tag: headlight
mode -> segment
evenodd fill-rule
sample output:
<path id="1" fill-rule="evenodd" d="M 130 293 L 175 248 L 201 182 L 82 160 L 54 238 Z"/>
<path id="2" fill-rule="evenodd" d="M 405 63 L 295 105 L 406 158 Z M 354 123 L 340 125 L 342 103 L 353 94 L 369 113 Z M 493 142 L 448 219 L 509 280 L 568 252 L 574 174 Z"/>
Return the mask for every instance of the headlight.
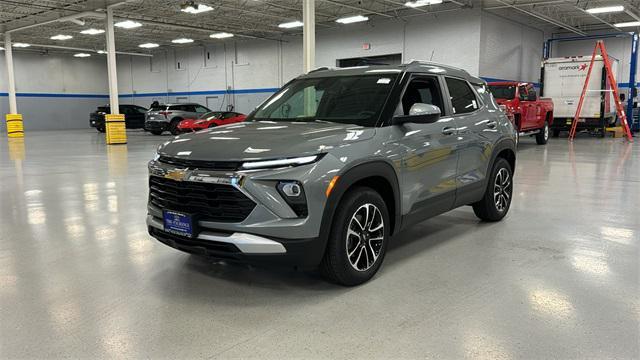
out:
<path id="1" fill-rule="evenodd" d="M 295 213 L 300 217 L 305 217 L 308 215 L 308 211 L 306 197 L 302 185 L 297 181 L 282 181 L 277 184 L 277 189 L 280 194 Z"/>
<path id="2" fill-rule="evenodd" d="M 154 156 L 153 161 L 158 161 L 160 157 L 160 155 L 157 151 Z"/>
<path id="3" fill-rule="evenodd" d="M 296 166 L 310 164 L 320 159 L 323 155 L 315 155 L 311 156 L 281 159 L 260 161 L 246 162 L 242 164 L 242 169 L 247 170 L 267 168 L 273 168 L 291 166 Z"/>

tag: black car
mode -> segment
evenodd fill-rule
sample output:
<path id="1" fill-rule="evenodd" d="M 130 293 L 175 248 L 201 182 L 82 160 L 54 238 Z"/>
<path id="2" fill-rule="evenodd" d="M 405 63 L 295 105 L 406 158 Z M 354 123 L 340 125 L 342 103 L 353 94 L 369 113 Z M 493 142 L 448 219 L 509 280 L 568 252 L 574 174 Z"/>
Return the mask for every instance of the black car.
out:
<path id="1" fill-rule="evenodd" d="M 145 116 L 147 109 L 136 105 L 126 105 L 119 105 L 119 113 L 125 115 L 125 127 L 131 129 L 144 128 Z M 111 113 L 110 106 L 108 105 L 98 107 L 96 111 L 90 114 L 90 126 L 95 128 L 100 132 L 106 132 L 105 121 L 105 115 Z"/>

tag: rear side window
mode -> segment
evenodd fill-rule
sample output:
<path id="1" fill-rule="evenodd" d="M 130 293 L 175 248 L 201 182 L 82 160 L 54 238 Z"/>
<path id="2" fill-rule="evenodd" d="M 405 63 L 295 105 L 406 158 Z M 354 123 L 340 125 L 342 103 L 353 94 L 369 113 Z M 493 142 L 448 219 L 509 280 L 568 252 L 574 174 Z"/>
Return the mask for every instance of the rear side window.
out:
<path id="1" fill-rule="evenodd" d="M 451 78 L 446 78 L 446 82 L 448 87 L 454 114 L 461 114 L 473 112 L 479 108 L 475 94 L 467 82 L 463 80 Z"/>
<path id="2" fill-rule="evenodd" d="M 162 111 L 166 109 L 168 107 L 165 105 L 159 105 L 155 106 L 151 106 L 150 109 L 152 111 Z"/>

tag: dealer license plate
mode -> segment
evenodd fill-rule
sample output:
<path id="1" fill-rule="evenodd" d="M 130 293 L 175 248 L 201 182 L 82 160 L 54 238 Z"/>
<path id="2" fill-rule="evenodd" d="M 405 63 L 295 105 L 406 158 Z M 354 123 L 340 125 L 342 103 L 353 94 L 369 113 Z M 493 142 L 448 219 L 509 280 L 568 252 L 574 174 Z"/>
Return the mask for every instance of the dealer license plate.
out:
<path id="1" fill-rule="evenodd" d="M 191 215 L 169 210 L 163 210 L 164 230 L 177 235 L 188 237 L 193 237 L 194 233 L 193 219 Z"/>

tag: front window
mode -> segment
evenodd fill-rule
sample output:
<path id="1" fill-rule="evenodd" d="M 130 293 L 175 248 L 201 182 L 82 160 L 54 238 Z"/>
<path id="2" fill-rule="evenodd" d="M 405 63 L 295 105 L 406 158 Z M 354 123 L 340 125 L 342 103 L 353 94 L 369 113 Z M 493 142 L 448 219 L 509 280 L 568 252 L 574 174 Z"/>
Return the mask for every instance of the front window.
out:
<path id="1" fill-rule="evenodd" d="M 495 98 L 498 99 L 510 100 L 515 98 L 516 91 L 516 87 L 511 85 L 490 85 L 489 88 L 490 91 Z"/>
<path id="2" fill-rule="evenodd" d="M 296 80 L 278 92 L 257 109 L 250 121 L 325 121 L 352 124 L 368 127 L 375 126 L 384 105 L 393 86 L 396 76 L 395 74 L 344 76 L 304 79 Z"/>

